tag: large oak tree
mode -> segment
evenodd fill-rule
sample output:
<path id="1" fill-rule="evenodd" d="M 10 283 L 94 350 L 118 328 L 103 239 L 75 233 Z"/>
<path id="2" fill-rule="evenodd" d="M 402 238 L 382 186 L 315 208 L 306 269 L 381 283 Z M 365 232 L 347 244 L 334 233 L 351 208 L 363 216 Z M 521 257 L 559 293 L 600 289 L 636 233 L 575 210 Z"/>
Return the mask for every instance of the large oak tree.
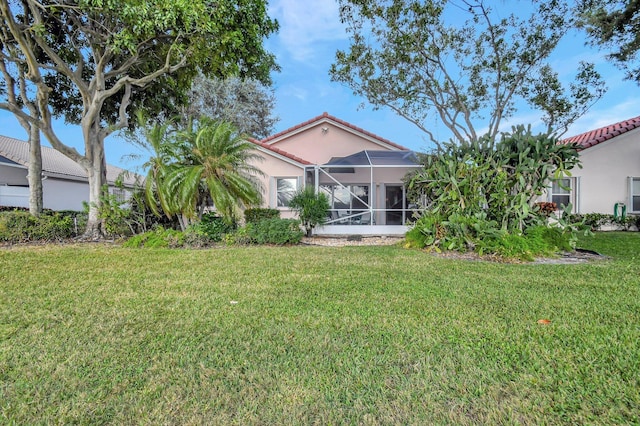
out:
<path id="1" fill-rule="evenodd" d="M 129 119 L 133 103 L 150 111 L 175 110 L 174 101 L 179 103 L 199 69 L 206 76 L 222 77 L 237 75 L 269 82 L 269 72 L 275 68 L 274 57 L 263 48 L 263 39 L 277 29 L 277 23 L 267 17 L 265 1 L 259 0 L 150 0 L 141 2 L 136 0 L 13 0 L 0 0 L 2 59 L 13 64 L 33 86 L 39 116 L 34 116 L 11 104 L 2 105 L 21 118 L 37 126 L 53 147 L 78 163 L 87 171 L 90 190 L 90 204 L 89 219 L 85 237 L 99 237 L 102 233 L 98 212 L 102 188 L 106 182 L 104 141 L 107 136 L 130 125 Z M 52 119 L 56 114 L 61 115 L 69 122 L 81 124 L 84 142 L 84 154 L 61 141 L 52 126 Z"/>
<path id="2" fill-rule="evenodd" d="M 604 88 L 599 75 L 591 64 L 577 63 L 575 79 L 565 88 L 549 62 L 550 55 L 571 27 L 571 8 L 562 0 L 539 0 L 517 4 L 520 9 L 532 8 L 526 13 L 508 13 L 506 2 L 488 2 L 480 0 L 340 0 L 341 19 L 347 26 L 351 43 L 349 50 L 338 51 L 331 72 L 332 80 L 347 84 L 358 95 L 364 96 L 375 108 L 388 107 L 423 130 L 437 145 L 440 141 L 428 123 L 433 115 L 448 128 L 459 143 L 473 142 L 488 134 L 488 141 L 494 141 L 504 120 L 514 115 L 518 102 L 524 101 L 537 110 L 550 131 L 562 133 L 602 95 Z"/>
<path id="3" fill-rule="evenodd" d="M 609 51 L 609 57 L 626 72 L 626 77 L 640 84 L 640 0 L 579 0 L 578 5 L 578 23 L 586 29 L 591 43 Z"/>

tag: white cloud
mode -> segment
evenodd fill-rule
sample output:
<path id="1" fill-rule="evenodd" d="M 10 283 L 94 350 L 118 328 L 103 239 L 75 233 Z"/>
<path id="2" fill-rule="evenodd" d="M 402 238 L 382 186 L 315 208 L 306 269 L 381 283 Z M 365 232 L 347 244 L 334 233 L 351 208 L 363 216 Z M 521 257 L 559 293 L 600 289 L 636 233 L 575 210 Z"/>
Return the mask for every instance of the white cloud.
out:
<path id="1" fill-rule="evenodd" d="M 606 106 L 603 108 L 593 109 L 578 120 L 572 125 L 566 135 L 573 136 L 603 127 L 638 116 L 640 109 L 640 99 L 632 97 L 624 101 L 613 106 Z"/>
<path id="2" fill-rule="evenodd" d="M 316 0 L 312 2 L 308 2 L 297 0 L 277 0 L 271 2 L 269 9 L 270 16 L 277 19 L 280 24 L 280 29 L 277 37 L 284 47 L 295 60 L 302 61 L 310 60 L 313 56 L 320 43 L 341 40 L 347 37 L 344 28 L 339 19 L 339 8 L 336 0 Z"/>
<path id="3" fill-rule="evenodd" d="M 289 84 L 281 88 L 279 91 L 282 97 L 292 97 L 297 99 L 301 101 L 306 101 L 309 93 L 307 89 L 293 84 Z"/>

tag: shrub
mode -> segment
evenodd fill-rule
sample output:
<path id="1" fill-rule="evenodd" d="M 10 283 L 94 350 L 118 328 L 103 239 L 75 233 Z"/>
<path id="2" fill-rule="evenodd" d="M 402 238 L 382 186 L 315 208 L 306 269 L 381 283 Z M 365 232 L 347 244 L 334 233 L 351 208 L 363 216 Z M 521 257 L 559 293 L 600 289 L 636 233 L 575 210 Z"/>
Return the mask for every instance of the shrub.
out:
<path id="1" fill-rule="evenodd" d="M 311 236 L 314 227 L 324 224 L 327 220 L 328 214 L 330 207 L 329 199 L 325 194 L 321 193 L 316 194 L 312 187 L 307 187 L 295 194 L 289 203 L 289 207 L 296 212 L 306 231 L 307 236 Z"/>
<path id="2" fill-rule="evenodd" d="M 183 232 L 172 229 L 165 229 L 160 227 L 155 230 L 136 235 L 128 239 L 123 245 L 124 247 L 135 248 L 158 248 L 167 247 L 172 248 L 183 247 L 185 244 L 185 235 Z"/>
<path id="3" fill-rule="evenodd" d="M 251 244 L 250 234 L 252 234 L 253 223 L 248 223 L 244 226 L 239 228 L 234 232 L 225 235 L 224 240 L 227 245 L 246 245 Z"/>
<path id="4" fill-rule="evenodd" d="M 49 211 L 39 216 L 33 216 L 25 211 L 0 212 L 0 241 L 14 243 L 38 241 L 57 241 L 70 238 L 76 235 L 74 220 L 72 216 Z"/>
<path id="5" fill-rule="evenodd" d="M 580 164 L 575 145 L 558 144 L 555 137 L 543 134 L 534 136 L 529 129 L 519 125 L 510 133 L 504 133 L 499 140 L 485 138 L 467 143 L 442 143 L 436 152 L 419 156 L 424 167 L 406 176 L 410 199 L 429 209 L 429 214 L 438 213 L 441 217 L 439 224 L 445 229 L 442 238 L 438 238 L 438 247 L 451 250 L 467 250 L 477 245 L 480 239 L 489 238 L 497 239 L 506 234 L 520 235 L 528 227 L 545 223 L 547 219 L 544 215 L 553 205 L 536 205 L 536 200 L 547 188 L 549 177 L 562 175 L 568 170 Z"/>
<path id="6" fill-rule="evenodd" d="M 423 248 L 429 246 L 433 246 L 437 248 L 441 239 L 443 238 L 445 231 L 442 225 L 442 219 L 438 213 L 426 213 L 416 221 L 405 235 L 406 247 L 411 248 Z"/>
<path id="7" fill-rule="evenodd" d="M 280 211 L 276 209 L 266 208 L 251 208 L 245 210 L 244 214 L 246 223 L 256 223 L 262 220 L 269 219 L 280 218 Z"/>
<path id="8" fill-rule="evenodd" d="M 223 218 L 213 213 L 208 213 L 203 215 L 200 222 L 192 226 L 191 229 L 204 234 L 212 241 L 219 242 L 223 240 L 225 234 L 232 233 L 237 227 L 236 223 L 230 223 Z"/>
<path id="9" fill-rule="evenodd" d="M 252 224 L 248 224 L 247 229 L 247 234 L 251 243 L 260 244 L 273 244 L 278 245 L 293 244 L 297 244 L 302 240 L 303 233 L 300 229 L 300 221 L 293 219 L 283 219 L 277 218 L 264 220 Z"/>
<path id="10" fill-rule="evenodd" d="M 439 212 L 430 212 L 424 214 L 412 227 L 406 235 L 406 243 L 407 247 L 423 248 L 428 246 L 438 250 L 442 249 L 463 251 L 474 250 L 479 240 L 501 236 L 506 233 L 499 229 L 496 222 L 488 219 L 486 213 L 482 212 L 471 216 L 465 216 L 454 213 L 444 220 Z"/>
<path id="11" fill-rule="evenodd" d="M 574 214 L 571 216 L 573 221 L 581 223 L 592 231 L 600 230 L 604 226 L 613 226 L 628 231 L 634 229 L 640 232 L 640 215 L 628 215 L 624 217 L 616 217 L 612 214 L 590 213 L 584 214 Z"/>

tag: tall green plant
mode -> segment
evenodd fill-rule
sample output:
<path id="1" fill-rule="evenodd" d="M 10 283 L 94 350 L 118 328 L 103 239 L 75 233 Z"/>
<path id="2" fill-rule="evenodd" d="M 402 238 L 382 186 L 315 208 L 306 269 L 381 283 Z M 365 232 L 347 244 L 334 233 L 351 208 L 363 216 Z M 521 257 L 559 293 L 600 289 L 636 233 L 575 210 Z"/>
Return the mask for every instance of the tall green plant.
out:
<path id="1" fill-rule="evenodd" d="M 311 236 L 314 228 L 325 223 L 327 219 L 330 206 L 329 200 L 325 194 L 321 193 L 316 194 L 312 187 L 305 187 L 304 189 L 295 194 L 288 204 L 290 208 L 296 211 L 306 231 L 306 236 Z"/>
<path id="2" fill-rule="evenodd" d="M 217 122 L 204 118 L 197 123 L 195 130 L 186 130 L 180 134 L 178 144 L 183 156 L 168 168 L 162 183 L 172 198 L 173 208 L 180 212 L 182 219 L 181 224 L 184 228 L 200 216 L 210 199 L 218 213 L 231 223 L 240 216 L 242 208 L 258 205 L 262 200 L 260 183 L 255 178 L 263 173 L 250 163 L 261 158 L 253 145 L 237 132 L 232 124 L 224 122 Z"/>
<path id="3" fill-rule="evenodd" d="M 429 203 L 427 215 L 436 215 L 441 219 L 437 225 L 447 228 L 447 238 L 465 243 L 453 244 L 448 248 L 471 247 L 475 245 L 474 241 L 494 228 L 502 233 L 520 234 L 528 227 L 546 223 L 546 218 L 539 214 L 535 203 L 539 196 L 546 190 L 550 177 L 568 175 L 571 168 L 580 166 L 576 146 L 558 143 L 556 138 L 546 134 L 532 135 L 530 128 L 514 127 L 512 133 L 506 133 L 495 143 L 488 138 L 462 145 L 453 143 L 443 144 L 439 150 L 423 157 L 424 167 L 410 176 L 409 189 L 410 197 L 427 199 Z M 450 226 L 454 224 L 467 223 L 460 218 L 474 218 L 484 223 L 471 226 Z M 426 235 L 431 231 L 419 231 Z M 434 220 L 429 220 L 423 223 L 430 223 Z"/>

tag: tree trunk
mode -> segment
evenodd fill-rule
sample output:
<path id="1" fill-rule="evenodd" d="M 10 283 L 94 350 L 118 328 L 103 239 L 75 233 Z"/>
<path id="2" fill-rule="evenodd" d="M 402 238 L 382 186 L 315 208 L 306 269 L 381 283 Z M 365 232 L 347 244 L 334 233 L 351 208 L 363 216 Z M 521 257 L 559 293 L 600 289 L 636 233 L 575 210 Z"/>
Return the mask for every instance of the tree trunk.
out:
<path id="1" fill-rule="evenodd" d="M 86 169 L 89 185 L 89 211 L 87 225 L 86 229 L 82 237 L 84 239 L 97 240 L 104 237 L 102 221 L 99 216 L 99 212 L 102 202 L 103 188 L 107 184 L 106 173 L 106 165 L 104 149 L 104 141 L 95 132 L 88 132 L 84 136 L 92 139 L 92 143 L 88 140 L 84 147 L 90 147 L 86 153 L 86 157 L 89 161 L 89 165 Z"/>
<path id="2" fill-rule="evenodd" d="M 38 127 L 34 125 L 29 125 L 29 165 L 28 170 L 29 196 L 29 210 L 30 214 L 37 216 L 41 214 L 43 210 L 43 193 L 42 170 L 42 154 L 40 136 L 40 131 Z"/>

